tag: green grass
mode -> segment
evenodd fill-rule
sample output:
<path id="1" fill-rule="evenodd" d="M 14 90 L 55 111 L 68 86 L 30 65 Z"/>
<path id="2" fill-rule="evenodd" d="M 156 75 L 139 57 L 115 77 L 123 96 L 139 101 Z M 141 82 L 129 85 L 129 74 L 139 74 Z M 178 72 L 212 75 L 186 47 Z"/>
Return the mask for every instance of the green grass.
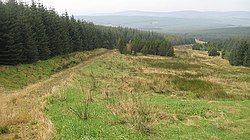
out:
<path id="1" fill-rule="evenodd" d="M 120 124 L 116 117 L 107 107 L 113 99 L 103 99 L 101 90 L 104 88 L 103 84 L 113 84 L 109 92 L 116 92 L 117 83 L 112 83 L 112 80 L 110 76 L 117 76 L 117 78 L 121 76 L 126 72 L 125 67 L 125 63 L 116 59 L 110 58 L 102 61 L 98 61 L 90 65 L 82 70 L 80 76 L 76 77 L 74 82 L 72 86 L 67 87 L 60 92 L 56 95 L 48 98 L 47 113 L 55 125 L 56 127 L 57 134 L 54 139 L 118 139 L 132 139 L 136 138 L 141 139 L 149 139 L 148 135 L 144 135 L 130 128 L 125 125 Z M 84 93 L 80 90 L 80 86 L 86 91 L 89 87 L 93 88 L 93 102 L 90 102 L 88 108 L 89 112 L 89 117 L 86 121 L 81 119 L 75 114 L 70 111 L 70 108 L 77 110 L 80 104 L 85 104 L 86 93 Z M 94 74 L 95 80 L 97 81 L 93 81 L 91 74 Z M 94 89 L 93 82 L 96 82 L 96 86 Z M 119 71 L 123 68 L 123 72 Z"/>
<path id="2" fill-rule="evenodd" d="M 184 100 L 172 99 L 167 97 L 161 96 L 157 96 L 148 98 L 148 102 L 153 105 L 156 105 L 169 114 L 169 116 L 175 116 L 175 119 L 169 119 L 165 121 L 163 120 L 157 128 L 162 131 L 167 133 L 163 133 L 164 138 L 175 139 L 182 139 L 180 138 L 189 139 L 248 139 L 250 134 L 249 131 L 249 122 L 247 122 L 249 119 L 249 108 L 244 108 L 250 105 L 249 101 L 220 101 L 212 103 L 206 100 Z M 230 106 L 232 108 L 237 108 L 239 112 L 230 110 Z M 228 106 L 228 109 L 223 108 Z M 191 122 L 190 124 L 187 122 Z"/>
<path id="3" fill-rule="evenodd" d="M 113 114 L 105 107 L 106 103 L 106 100 L 91 103 L 89 107 L 89 120 L 83 120 L 79 118 L 69 110 L 69 106 L 73 108 L 77 108 L 77 103 L 81 102 L 82 95 L 78 90 L 73 88 L 69 88 L 62 93 L 65 98 L 66 99 L 62 102 L 55 97 L 52 97 L 48 100 L 53 100 L 48 107 L 49 107 L 48 114 L 54 123 L 56 128 L 57 134 L 54 139 L 116 139 L 118 135 L 122 137 L 119 138 L 128 138 L 132 139 L 136 137 L 142 139 L 147 138 L 139 133 L 135 133 L 128 128 L 122 125 L 118 124 L 113 124 L 115 118 Z"/>
<path id="4" fill-rule="evenodd" d="M 51 76 L 52 75 L 58 72 L 76 65 L 83 61 L 84 61 L 93 56 L 99 55 L 107 51 L 108 50 L 101 49 L 91 52 L 87 52 L 73 53 L 69 55 L 61 56 L 56 57 L 48 60 L 43 61 L 39 61 L 33 64 L 22 64 L 15 66 L 0 66 L 0 89 L 4 88 L 3 89 L 4 91 L 11 90 L 20 89 L 28 85 L 29 84 L 34 83 L 40 80 L 44 80 Z"/>
<path id="5" fill-rule="evenodd" d="M 56 131 L 54 139 L 233 139 L 249 139 L 250 135 L 250 102 L 246 92 L 248 92 L 241 87 L 242 83 L 246 88 L 250 87 L 249 83 L 241 78 L 235 78 L 235 76 L 241 77 L 241 73 L 247 74 L 250 70 L 246 68 L 237 68 L 226 65 L 227 69 L 221 69 L 215 66 L 212 66 L 201 69 L 204 65 L 202 61 L 194 65 L 179 63 L 179 60 L 160 59 L 140 58 L 139 62 L 137 58 L 116 54 L 115 55 L 95 62 L 85 67 L 78 71 L 78 75 L 65 87 L 63 87 L 52 96 L 47 99 L 46 113 L 55 126 Z M 173 70 L 177 73 L 157 73 L 157 71 L 150 73 L 144 71 L 149 68 L 154 68 L 160 71 L 165 70 Z M 208 77 L 220 78 L 230 83 L 224 83 L 205 80 Z M 233 91 L 228 89 L 238 85 L 238 91 Z M 84 119 L 78 115 L 86 113 L 88 118 Z M 230 85 L 232 79 L 236 85 Z M 87 100 L 91 94 L 92 101 Z M 196 73 L 189 73 L 189 71 L 196 71 Z M 85 109 L 88 102 L 87 112 Z M 211 64 L 215 60 L 211 59 Z M 230 71 L 231 75 L 226 73 Z M 214 73 L 217 69 L 219 72 Z"/>

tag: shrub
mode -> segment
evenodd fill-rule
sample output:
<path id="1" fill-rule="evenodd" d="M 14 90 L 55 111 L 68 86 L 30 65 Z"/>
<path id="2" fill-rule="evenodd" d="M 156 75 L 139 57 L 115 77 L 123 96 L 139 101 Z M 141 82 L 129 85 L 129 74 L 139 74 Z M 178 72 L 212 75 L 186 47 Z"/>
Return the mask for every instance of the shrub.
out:
<path id="1" fill-rule="evenodd" d="M 196 43 L 192 46 L 192 50 L 203 50 L 204 49 L 204 45 Z"/>
<path id="2" fill-rule="evenodd" d="M 7 126 L 3 126 L 5 127 L 0 127 L 0 134 L 6 134 L 10 132 L 10 131 Z"/>
<path id="3" fill-rule="evenodd" d="M 250 67 L 250 45 L 245 53 L 245 56 L 244 60 L 243 65 L 246 66 Z"/>
<path id="4" fill-rule="evenodd" d="M 208 51 L 208 55 L 211 56 L 219 56 L 220 54 L 217 50 L 216 48 L 210 48 Z"/>

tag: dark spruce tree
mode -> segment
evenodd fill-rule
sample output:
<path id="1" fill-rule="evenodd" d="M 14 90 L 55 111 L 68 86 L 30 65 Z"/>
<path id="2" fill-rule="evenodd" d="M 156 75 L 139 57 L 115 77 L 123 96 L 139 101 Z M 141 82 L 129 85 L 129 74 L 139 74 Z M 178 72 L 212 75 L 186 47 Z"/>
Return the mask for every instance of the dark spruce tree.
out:
<path id="1" fill-rule="evenodd" d="M 43 14 L 43 19 L 45 27 L 45 31 L 48 38 L 49 43 L 48 44 L 50 52 L 51 52 L 50 55 L 52 57 L 63 54 L 62 53 L 62 50 L 61 41 L 59 37 L 60 37 L 60 20 L 58 15 L 55 14 L 57 13 L 53 10 L 52 9 L 48 11 L 43 7 L 44 8 L 39 8 L 44 11 Z"/>
<path id="2" fill-rule="evenodd" d="M 22 15 L 21 13 L 19 17 L 18 17 L 16 26 L 17 26 L 18 30 L 17 32 L 21 34 L 18 34 L 18 36 L 20 38 L 19 42 L 20 41 L 22 45 L 22 62 L 25 63 L 32 63 L 37 61 L 39 57 L 39 55 L 36 42 L 35 39 L 35 34 L 32 30 L 32 26 L 30 25 L 29 18 L 29 13 L 28 9 L 23 9 Z"/>
<path id="3" fill-rule="evenodd" d="M 169 47 L 171 47 L 171 46 L 170 42 L 166 41 L 164 41 L 160 44 L 159 49 L 159 55 L 164 56 L 168 56 Z"/>
<path id="4" fill-rule="evenodd" d="M 0 0 L 0 64 L 11 64 L 10 60 L 12 57 L 10 51 L 10 50 L 7 46 L 7 39 L 8 41 L 7 34 L 8 29 L 7 16 L 6 9 L 4 8 L 6 8 L 2 2 Z"/>
<path id="5" fill-rule="evenodd" d="M 44 60 L 50 58 L 50 53 L 51 53 L 48 46 L 48 38 L 45 31 L 45 26 L 43 22 L 43 8 L 40 4 L 38 8 L 36 4 L 33 0 L 30 8 L 31 10 L 28 16 L 29 16 L 30 23 L 32 27 L 32 32 L 33 30 L 35 42 L 37 46 L 39 55 L 39 59 Z"/>
<path id="6" fill-rule="evenodd" d="M 240 66 L 238 65 L 243 65 L 243 64 L 245 57 L 245 52 L 246 52 L 248 48 L 247 43 L 246 41 L 239 41 L 241 42 L 236 42 L 236 43 L 232 49 L 230 54 L 229 61 L 231 65 Z"/>
<path id="7" fill-rule="evenodd" d="M 80 36 L 80 32 L 81 28 L 80 30 L 79 28 L 76 21 L 73 16 L 72 16 L 70 20 L 72 22 L 67 23 L 69 24 L 69 35 L 70 35 L 73 47 L 73 51 L 75 52 L 76 51 L 82 51 L 83 49 L 83 45 L 82 40 Z"/>
<path id="8" fill-rule="evenodd" d="M 4 43 L 0 45 L 3 45 L 0 53 L 0 55 L 1 61 L 0 59 L 1 64 L 15 65 L 22 62 L 21 58 L 22 56 L 22 45 L 21 33 L 19 30 L 23 27 L 18 26 L 18 22 L 17 19 L 20 14 L 21 9 L 17 2 L 14 0 L 9 0 L 5 5 L 4 11 L 5 12 L 1 13 L 6 15 L 3 17 L 2 18 L 6 20 L 2 22 L 4 24 L 0 28 L 2 28 L 3 34 L 5 36 L 1 37 L 5 39 L 3 41 Z"/>
<path id="9" fill-rule="evenodd" d="M 120 53 L 125 54 L 127 53 L 126 48 L 126 43 L 123 38 L 119 38 L 117 42 L 117 47 L 120 52 Z"/>
<path id="10" fill-rule="evenodd" d="M 245 55 L 243 65 L 249 67 L 250 67 L 250 43 L 248 46 L 247 52 L 246 50 Z"/>

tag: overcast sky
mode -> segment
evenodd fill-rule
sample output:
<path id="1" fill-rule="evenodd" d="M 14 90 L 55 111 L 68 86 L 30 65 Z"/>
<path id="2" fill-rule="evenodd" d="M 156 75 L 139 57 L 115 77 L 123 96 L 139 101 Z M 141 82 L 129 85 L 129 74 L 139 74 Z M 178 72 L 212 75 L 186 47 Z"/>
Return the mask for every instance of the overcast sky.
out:
<path id="1" fill-rule="evenodd" d="M 56 9 L 60 13 L 66 10 L 71 14 L 78 15 L 86 15 L 100 13 L 107 13 L 125 11 L 129 10 L 150 11 L 158 11 L 156 12 L 162 11 L 166 12 L 173 11 L 187 10 L 210 11 L 250 11 L 250 0 L 39 0 L 47 7 L 51 7 Z"/>

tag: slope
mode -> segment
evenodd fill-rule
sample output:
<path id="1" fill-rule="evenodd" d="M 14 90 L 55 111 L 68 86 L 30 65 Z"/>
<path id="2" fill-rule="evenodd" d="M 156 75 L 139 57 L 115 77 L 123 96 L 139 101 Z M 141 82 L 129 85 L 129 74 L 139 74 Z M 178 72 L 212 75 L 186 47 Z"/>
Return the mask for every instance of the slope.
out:
<path id="1" fill-rule="evenodd" d="M 44 105 L 44 97 L 45 97 L 53 93 L 57 88 L 66 84 L 71 79 L 73 75 L 77 73 L 77 70 L 90 64 L 97 60 L 102 59 L 113 54 L 113 51 L 107 51 L 101 55 L 92 56 L 86 60 L 82 61 L 79 65 L 62 71 L 57 73 L 42 81 L 40 81 L 34 84 L 29 85 L 23 89 L 19 90 L 9 91 L 8 93 L 4 93 L 0 94 L 0 109 L 1 107 L 0 114 L 0 139 L 48 139 L 51 135 L 53 131 L 53 125 L 47 118 L 44 114 L 44 110 L 46 109 Z M 99 54 L 95 51 L 93 52 L 86 52 L 87 55 L 91 56 L 91 54 Z"/>

